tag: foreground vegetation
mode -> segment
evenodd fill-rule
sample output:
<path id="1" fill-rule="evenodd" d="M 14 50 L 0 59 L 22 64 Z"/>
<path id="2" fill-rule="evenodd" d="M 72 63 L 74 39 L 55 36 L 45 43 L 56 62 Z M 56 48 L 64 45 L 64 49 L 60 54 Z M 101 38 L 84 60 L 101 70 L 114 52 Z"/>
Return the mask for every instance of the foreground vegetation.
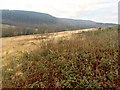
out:
<path id="1" fill-rule="evenodd" d="M 118 88 L 118 87 L 120 83 L 118 77 L 118 66 L 117 62 L 118 58 L 118 35 L 117 28 L 115 27 L 113 28 L 100 29 L 97 31 L 89 32 L 85 32 L 74 34 L 73 34 L 71 39 L 70 40 L 62 39 L 62 38 L 57 42 L 53 42 L 53 40 L 46 42 L 43 41 L 43 44 L 39 46 L 37 50 L 31 52 L 27 52 L 23 53 L 18 57 L 14 57 L 11 59 L 11 63 L 8 65 L 3 67 L 3 87 L 11 87 L 36 88 L 103 88 L 101 87 L 108 88 Z"/>

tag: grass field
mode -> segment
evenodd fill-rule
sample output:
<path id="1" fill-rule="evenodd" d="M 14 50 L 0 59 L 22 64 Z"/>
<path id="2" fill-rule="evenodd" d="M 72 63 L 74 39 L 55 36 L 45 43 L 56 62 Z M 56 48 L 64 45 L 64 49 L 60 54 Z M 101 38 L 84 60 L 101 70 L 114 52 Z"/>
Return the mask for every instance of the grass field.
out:
<path id="1" fill-rule="evenodd" d="M 103 28 L 98 30 L 92 31 L 83 32 L 71 33 L 69 38 L 65 35 L 62 36 L 57 39 L 56 40 L 57 36 L 51 39 L 46 39 L 51 36 L 52 36 L 52 34 L 47 37 L 37 38 L 30 38 L 29 40 L 25 40 L 23 44 L 27 45 L 25 43 L 32 39 L 33 40 L 32 45 L 33 43 L 36 47 L 32 50 L 28 50 L 33 47 L 30 45 L 27 51 L 21 52 L 21 51 L 17 54 L 15 54 L 16 52 L 12 53 L 12 57 L 10 57 L 6 58 L 8 54 L 5 54 L 3 58 L 4 65 L 3 66 L 3 87 L 7 87 L 13 88 L 17 87 L 28 88 L 77 88 L 103 88 L 101 87 L 108 88 L 118 88 L 120 84 L 118 77 L 118 34 L 117 27 L 111 27 L 107 28 Z M 15 50 L 16 51 L 20 45 L 19 43 L 15 44 L 17 46 Z M 26 49 L 26 47 L 22 49 L 22 46 L 20 50 Z M 6 49 L 2 48 L 5 50 L 9 50 L 10 49 Z M 20 42 L 19 40 L 18 38 L 18 42 Z M 10 53 L 9 56 L 11 55 Z M 8 62 L 7 64 L 5 63 Z"/>

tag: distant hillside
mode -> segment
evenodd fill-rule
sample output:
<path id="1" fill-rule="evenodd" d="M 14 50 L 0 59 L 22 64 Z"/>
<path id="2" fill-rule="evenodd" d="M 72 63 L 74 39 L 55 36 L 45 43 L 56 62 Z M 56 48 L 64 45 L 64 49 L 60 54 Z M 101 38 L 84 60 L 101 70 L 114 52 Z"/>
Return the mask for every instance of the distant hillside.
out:
<path id="1" fill-rule="evenodd" d="M 99 23 L 88 20 L 76 20 L 72 19 L 60 18 L 55 17 L 48 14 L 35 12 L 29 11 L 15 10 L 0 10 L 0 12 L 2 11 L 2 24 L 9 25 L 9 27 L 3 26 L 3 28 L 2 33 L 3 31 L 3 36 L 10 36 L 31 34 L 41 33 L 50 32 L 55 32 L 67 30 L 71 30 L 80 29 L 89 28 L 102 27 L 109 26 L 113 26 L 116 24 L 109 24 Z"/>
<path id="2" fill-rule="evenodd" d="M 2 10 L 2 19 L 3 23 L 8 24 L 18 25 L 29 26 L 39 26 L 47 24 L 55 24 L 57 22 L 57 18 L 54 17 L 48 14 L 34 12 L 26 11 L 12 10 Z"/>
<path id="3" fill-rule="evenodd" d="M 47 26 L 52 25 L 64 26 L 68 27 L 67 26 L 72 28 L 73 27 L 83 28 L 96 27 L 105 26 L 106 24 L 97 23 L 92 21 L 86 20 L 77 20 L 71 19 L 57 18 L 52 16 L 48 14 L 35 12 L 30 11 L 14 10 L 2 10 L 2 20 L 4 24 L 20 25 L 25 26 L 39 27 L 45 25 L 49 25 Z M 109 25 L 108 23 L 107 25 Z M 111 23 L 110 25 L 112 25 Z"/>

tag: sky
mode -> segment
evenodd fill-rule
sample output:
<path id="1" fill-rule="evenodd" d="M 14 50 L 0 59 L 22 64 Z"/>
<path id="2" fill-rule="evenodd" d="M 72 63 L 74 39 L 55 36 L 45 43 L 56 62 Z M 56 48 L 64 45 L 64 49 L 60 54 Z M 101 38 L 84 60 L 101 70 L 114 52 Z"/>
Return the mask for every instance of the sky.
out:
<path id="1" fill-rule="evenodd" d="M 75 19 L 90 20 L 98 22 L 111 23 L 118 23 L 118 4 L 119 0 L 0 0 L 0 9 L 18 10 L 20 10 L 34 11 L 38 12 L 47 13 L 53 16 L 61 18 L 68 18 Z"/>

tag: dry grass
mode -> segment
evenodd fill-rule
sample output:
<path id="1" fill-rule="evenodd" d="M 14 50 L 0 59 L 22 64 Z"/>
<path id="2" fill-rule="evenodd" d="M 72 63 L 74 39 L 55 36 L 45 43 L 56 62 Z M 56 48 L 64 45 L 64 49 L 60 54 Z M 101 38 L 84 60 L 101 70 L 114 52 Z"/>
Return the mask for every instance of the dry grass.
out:
<path id="1" fill-rule="evenodd" d="M 26 88 L 30 87 L 31 88 L 35 87 L 40 88 L 103 88 L 101 87 L 108 88 L 118 88 L 118 87 L 120 83 L 118 77 L 118 66 L 117 62 L 118 58 L 118 45 L 117 28 L 106 28 L 101 30 L 92 32 L 85 32 L 79 33 L 79 32 L 72 34 L 71 38 L 68 39 L 60 38 L 55 42 L 51 39 L 46 42 L 43 41 L 41 45 L 36 50 L 22 53 L 22 54 L 17 57 L 13 57 L 10 61 L 8 65 L 3 67 L 3 87 L 22 87 Z"/>
<path id="2" fill-rule="evenodd" d="M 43 34 L 27 35 L 20 36 L 10 37 L 0 38 L 0 39 L 2 42 L 2 52 L 3 66 L 7 66 L 5 65 L 9 64 L 10 60 L 10 58 L 16 57 L 20 54 L 24 52 L 27 52 L 32 51 L 37 48 L 41 46 L 40 45 L 41 43 L 46 42 L 49 40 L 53 40 L 55 42 L 59 40 L 60 38 L 69 39 L 71 37 L 72 33 L 76 33 L 84 31 L 89 31 L 96 30 L 98 29 L 84 29 L 82 30 L 67 31 L 63 32 L 49 33 Z"/>

